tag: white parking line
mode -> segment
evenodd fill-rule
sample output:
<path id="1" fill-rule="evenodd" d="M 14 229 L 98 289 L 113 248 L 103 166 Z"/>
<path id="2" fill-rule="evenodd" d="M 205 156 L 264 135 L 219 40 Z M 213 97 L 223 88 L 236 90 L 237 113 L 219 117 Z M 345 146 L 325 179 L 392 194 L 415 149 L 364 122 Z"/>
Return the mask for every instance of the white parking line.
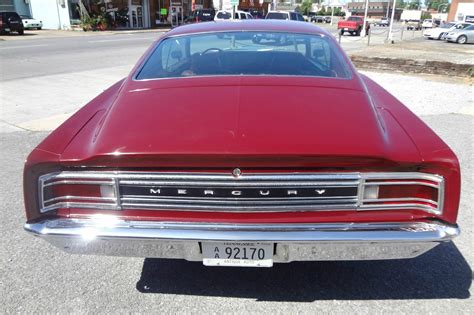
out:
<path id="1" fill-rule="evenodd" d="M 113 42 L 127 41 L 134 40 L 148 40 L 152 41 L 155 39 L 153 38 L 126 38 L 122 39 L 117 39 L 99 40 L 92 40 L 87 42 L 90 43 L 96 43 Z"/>
<path id="2" fill-rule="evenodd" d="M 0 47 L 0 50 L 5 49 L 9 49 L 22 48 L 26 48 L 41 47 L 50 46 L 47 44 L 40 44 L 36 45 L 18 45 L 14 46 Z"/>

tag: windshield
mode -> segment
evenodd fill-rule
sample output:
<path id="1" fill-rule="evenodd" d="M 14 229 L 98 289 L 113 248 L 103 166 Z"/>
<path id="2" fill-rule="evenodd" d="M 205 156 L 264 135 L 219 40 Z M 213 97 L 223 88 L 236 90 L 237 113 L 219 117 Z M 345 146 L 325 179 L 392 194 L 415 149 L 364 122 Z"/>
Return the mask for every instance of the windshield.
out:
<path id="1" fill-rule="evenodd" d="M 444 24 L 439 27 L 441 28 L 450 28 L 454 26 L 456 24 L 452 23 L 446 23 L 448 24 Z"/>
<path id="2" fill-rule="evenodd" d="M 289 17 L 287 13 L 271 12 L 267 14 L 266 19 L 276 19 L 285 20 L 289 19 Z"/>
<path id="3" fill-rule="evenodd" d="M 307 76 L 341 78 L 350 78 L 351 74 L 349 66 L 344 60 L 334 41 L 324 35 L 314 35 L 272 32 L 226 32 L 183 36 L 167 38 L 161 42 L 148 59 L 136 77 L 136 79 L 174 78 L 179 77 L 224 75 L 228 76 L 243 75 L 270 75 Z"/>

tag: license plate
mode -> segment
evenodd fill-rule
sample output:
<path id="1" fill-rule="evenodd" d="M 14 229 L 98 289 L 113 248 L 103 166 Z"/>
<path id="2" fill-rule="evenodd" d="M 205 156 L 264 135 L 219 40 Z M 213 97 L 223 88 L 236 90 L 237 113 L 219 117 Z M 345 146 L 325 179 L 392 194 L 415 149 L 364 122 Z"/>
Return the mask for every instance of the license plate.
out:
<path id="1" fill-rule="evenodd" d="M 345 32 L 346 31 L 350 30 L 348 28 L 344 28 Z"/>
<path id="2" fill-rule="evenodd" d="M 203 264 L 207 266 L 225 266 L 248 267 L 273 267 L 273 243 L 243 242 L 202 242 L 203 260 Z"/>
<path id="3" fill-rule="evenodd" d="M 6 33 L 7 32 L 10 32 L 10 28 L 5 28 Z"/>

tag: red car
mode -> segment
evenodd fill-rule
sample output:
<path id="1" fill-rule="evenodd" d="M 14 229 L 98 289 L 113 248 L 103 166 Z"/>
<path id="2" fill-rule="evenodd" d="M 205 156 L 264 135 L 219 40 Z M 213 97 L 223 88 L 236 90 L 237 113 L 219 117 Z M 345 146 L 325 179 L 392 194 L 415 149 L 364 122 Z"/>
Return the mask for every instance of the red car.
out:
<path id="1" fill-rule="evenodd" d="M 331 35 L 322 29 L 309 23 L 255 20 L 242 22 L 202 23 L 175 28 L 152 45 L 126 79 L 115 84 L 80 110 L 36 147 L 27 159 L 24 172 L 24 189 L 27 221 L 26 230 L 71 253 L 171 258 L 201 261 L 206 265 L 235 266 L 271 266 L 275 263 L 308 260 L 346 260 L 413 258 L 460 234 L 456 221 L 460 192 L 460 171 L 456 156 L 444 142 L 414 114 L 380 86 L 357 71 Z"/>

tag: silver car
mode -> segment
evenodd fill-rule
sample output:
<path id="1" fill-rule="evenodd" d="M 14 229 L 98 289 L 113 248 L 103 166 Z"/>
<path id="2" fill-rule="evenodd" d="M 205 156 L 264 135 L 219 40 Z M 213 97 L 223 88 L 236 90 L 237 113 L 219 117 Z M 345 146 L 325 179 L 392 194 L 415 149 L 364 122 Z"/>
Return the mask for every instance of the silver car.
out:
<path id="1" fill-rule="evenodd" d="M 447 33 L 444 37 L 445 41 L 460 43 L 458 44 L 474 43 L 474 25 L 472 25 L 468 27 L 467 28 L 454 30 Z"/>

